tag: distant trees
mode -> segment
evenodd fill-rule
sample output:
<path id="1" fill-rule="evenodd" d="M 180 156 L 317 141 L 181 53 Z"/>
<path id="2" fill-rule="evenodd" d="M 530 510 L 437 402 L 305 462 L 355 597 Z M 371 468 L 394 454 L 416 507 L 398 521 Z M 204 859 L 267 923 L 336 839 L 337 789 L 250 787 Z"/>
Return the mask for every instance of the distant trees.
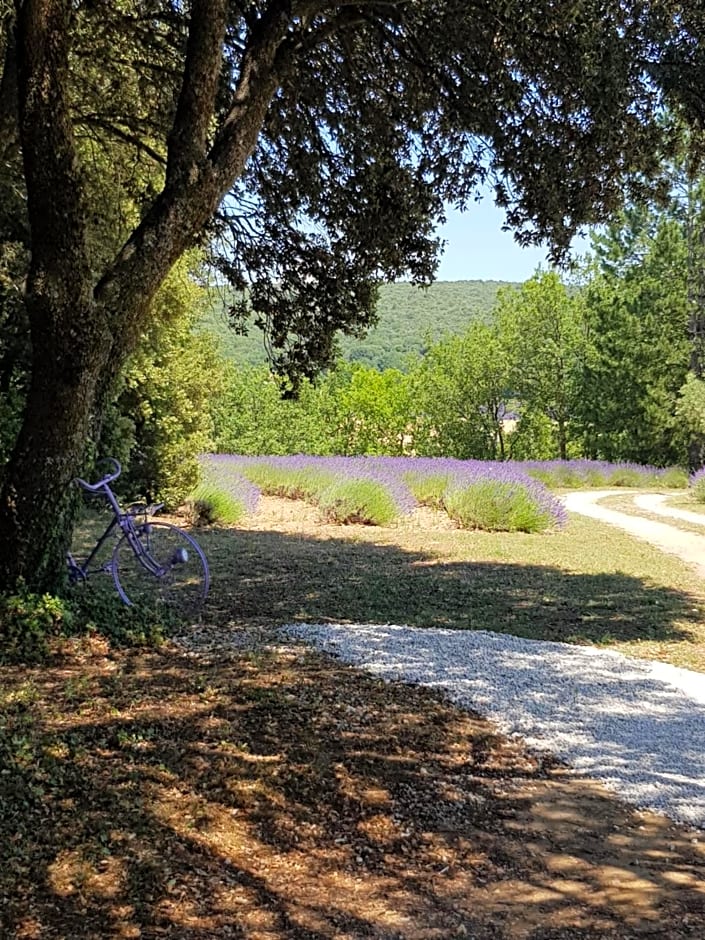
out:
<path id="1" fill-rule="evenodd" d="M 555 272 L 538 273 L 518 289 L 500 292 L 496 313 L 498 327 L 509 368 L 508 386 L 518 402 L 522 421 L 535 424 L 547 421 L 555 441 L 555 451 L 558 457 L 565 460 L 569 455 L 569 440 L 575 429 L 571 425 L 575 417 L 579 386 L 579 374 L 586 346 L 580 295 L 570 291 Z"/>
<path id="2" fill-rule="evenodd" d="M 491 322 L 474 321 L 461 333 L 430 343 L 424 355 L 409 363 L 408 371 L 378 370 L 356 364 L 341 364 L 315 386 L 305 383 L 298 402 L 280 402 L 276 384 L 264 368 L 254 385 L 240 373 L 241 402 L 226 434 L 219 437 L 221 448 L 247 453 L 402 453 L 484 459 L 534 459 L 587 457 L 663 465 L 688 463 L 688 438 L 705 433 L 705 383 L 691 372 L 687 381 L 692 346 L 689 325 L 687 240 L 682 221 L 666 211 L 630 211 L 603 233 L 596 245 L 596 255 L 580 284 L 565 285 L 555 272 L 540 272 L 519 288 L 501 291 Z"/>
<path id="3" fill-rule="evenodd" d="M 413 394 L 413 446 L 416 453 L 480 459 L 502 459 L 506 458 L 505 437 L 502 421 L 507 411 L 510 386 L 509 362 L 498 326 L 474 321 L 462 335 L 448 337 L 431 346 L 410 377 Z"/>

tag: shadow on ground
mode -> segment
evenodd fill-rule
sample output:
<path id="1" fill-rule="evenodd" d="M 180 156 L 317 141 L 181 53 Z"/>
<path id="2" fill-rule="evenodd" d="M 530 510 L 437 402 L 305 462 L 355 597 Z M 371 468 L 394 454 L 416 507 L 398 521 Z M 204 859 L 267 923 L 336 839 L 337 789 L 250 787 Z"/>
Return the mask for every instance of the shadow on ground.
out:
<path id="1" fill-rule="evenodd" d="M 575 574 L 547 566 L 478 562 L 443 563 L 425 552 L 403 550 L 397 546 L 338 539 L 323 540 L 268 531 L 213 530 L 201 536 L 212 566 L 213 582 L 210 618 L 237 625 L 252 622 L 334 621 L 388 623 L 495 631 L 546 640 L 592 643 L 639 640 L 692 640 L 691 627 L 701 632 L 705 617 L 700 601 L 687 593 L 651 584 L 625 574 Z"/>
<path id="2" fill-rule="evenodd" d="M 111 651 L 97 639 L 73 642 L 55 662 L 37 669 L 0 668 L 0 938 L 245 938 L 249 940 L 450 940 L 578 940 L 656 936 L 668 940 L 705 935 L 705 851 L 695 835 L 661 817 L 633 812 L 590 781 L 582 781 L 494 733 L 489 723 L 445 703 L 429 690 L 381 682 L 304 650 L 254 651 L 211 660 L 170 649 L 149 653 Z M 685 642 L 703 623 L 693 597 L 624 575 L 576 575 L 548 567 L 470 562 L 441 563 L 429 553 L 342 539 L 226 530 L 199 534 L 214 569 L 207 619 L 222 630 L 297 621 L 350 621 L 486 629 L 555 640 L 650 639 Z"/>
<path id="3" fill-rule="evenodd" d="M 0 936 L 49 938 L 168 937 L 183 940 L 230 937 L 252 940 L 424 940 L 460 937 L 534 940 L 655 936 L 669 940 L 705 933 L 705 852 L 689 833 L 664 819 L 632 812 L 600 789 L 526 753 L 518 742 L 498 738 L 486 722 L 452 707 L 427 690 L 383 683 L 304 652 L 252 653 L 213 663 L 168 649 L 152 653 L 115 653 L 92 641 L 40 670 L 0 669 Z"/>

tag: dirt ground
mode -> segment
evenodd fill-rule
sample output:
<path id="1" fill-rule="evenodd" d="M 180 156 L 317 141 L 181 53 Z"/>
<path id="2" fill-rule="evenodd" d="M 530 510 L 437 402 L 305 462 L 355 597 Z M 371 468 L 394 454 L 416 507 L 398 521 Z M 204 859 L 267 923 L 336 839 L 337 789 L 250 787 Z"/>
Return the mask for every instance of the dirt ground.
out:
<path id="1" fill-rule="evenodd" d="M 303 648 L 269 642 L 259 624 L 239 651 L 191 653 L 173 644 L 156 651 L 112 651 L 99 639 L 67 643 L 48 666 L 34 669 L 0 668 L 0 937 L 4 938 L 245 938 L 249 940 L 423 940 L 576 940 L 705 937 L 705 834 L 626 806 L 602 787 L 496 733 L 488 722 L 448 704 L 430 690 L 381 682 Z M 293 532 L 315 526 L 318 539 L 325 536 L 313 511 L 274 500 L 248 525 Z"/>

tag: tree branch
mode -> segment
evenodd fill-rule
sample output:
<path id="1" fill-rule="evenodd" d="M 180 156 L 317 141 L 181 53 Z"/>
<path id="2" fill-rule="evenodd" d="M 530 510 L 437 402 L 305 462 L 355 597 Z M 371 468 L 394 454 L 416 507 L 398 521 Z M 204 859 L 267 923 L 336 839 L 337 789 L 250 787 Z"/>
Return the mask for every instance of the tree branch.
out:
<path id="1" fill-rule="evenodd" d="M 181 91 L 172 129 L 169 135 L 167 165 L 167 188 L 177 182 L 197 176 L 206 152 L 207 140 L 213 117 L 214 105 L 221 65 L 228 7 L 227 0 L 193 0 L 184 74 Z"/>
<path id="2" fill-rule="evenodd" d="M 32 235 L 32 262 L 28 281 L 39 283 L 48 272 L 85 309 L 91 277 L 86 235 L 87 206 L 75 149 L 72 122 L 67 95 L 69 84 L 69 68 L 68 64 L 71 11 L 71 0 L 26 0 L 20 7 L 18 22 L 18 84 L 20 108 L 20 132 L 28 196 L 28 212 Z"/>
<path id="3" fill-rule="evenodd" d="M 82 114 L 79 122 L 90 127 L 95 127 L 103 130 L 108 134 L 113 136 L 134 147 L 148 156 L 155 162 L 162 166 L 166 164 L 166 157 L 150 146 L 136 134 L 124 130 L 114 123 L 97 115 L 90 115 Z"/>

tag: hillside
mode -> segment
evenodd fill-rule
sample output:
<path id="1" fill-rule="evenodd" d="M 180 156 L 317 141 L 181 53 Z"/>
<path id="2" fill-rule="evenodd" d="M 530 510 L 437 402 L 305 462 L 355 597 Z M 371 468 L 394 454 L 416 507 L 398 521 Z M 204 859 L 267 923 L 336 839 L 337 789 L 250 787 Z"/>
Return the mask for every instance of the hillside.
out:
<path id="1" fill-rule="evenodd" d="M 440 281 L 427 288 L 419 289 L 405 282 L 381 287 L 378 308 L 379 322 L 362 341 L 345 337 L 341 338 L 341 352 L 346 359 L 366 364 L 381 370 L 387 368 L 404 368 L 410 357 L 422 352 L 429 339 L 435 340 L 445 334 L 462 332 L 471 320 L 488 317 L 494 305 L 498 288 L 514 286 L 509 281 Z M 204 326 L 220 335 L 226 355 L 238 361 L 252 364 L 261 363 L 266 359 L 260 331 L 253 327 L 247 337 L 236 336 L 228 327 L 221 298 L 214 295 L 213 305 L 204 318 Z"/>

